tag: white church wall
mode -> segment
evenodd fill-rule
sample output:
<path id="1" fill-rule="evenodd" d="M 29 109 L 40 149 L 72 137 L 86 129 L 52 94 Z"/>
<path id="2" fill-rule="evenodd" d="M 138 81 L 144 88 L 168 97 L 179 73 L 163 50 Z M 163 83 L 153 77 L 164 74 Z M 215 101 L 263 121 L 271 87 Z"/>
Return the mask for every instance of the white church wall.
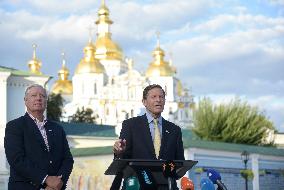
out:
<path id="1" fill-rule="evenodd" d="M 24 100 L 24 96 L 25 90 L 29 85 L 29 83 L 25 83 L 25 82 L 23 79 L 21 83 L 21 77 L 13 77 L 8 81 L 7 88 L 7 112 L 9 113 L 7 116 L 7 121 L 9 121 L 17 118 L 21 116 L 25 113 L 26 108 L 25 107 Z"/>
<path id="2" fill-rule="evenodd" d="M 102 93 L 103 81 L 103 74 L 89 73 L 85 73 L 83 74 L 77 74 L 73 76 L 73 101 L 78 102 L 83 98 L 98 98 L 102 96 L 101 91 Z"/>
<path id="3" fill-rule="evenodd" d="M 112 77 L 116 76 L 118 75 L 120 71 L 121 61 L 119 60 L 106 60 L 102 59 L 101 61 L 100 59 L 101 64 L 104 66 L 107 74 L 110 78 L 111 81 Z M 99 55 L 99 53 L 100 49 L 97 49 Z"/>
<path id="4" fill-rule="evenodd" d="M 5 125 L 7 121 L 7 83 L 8 77 L 9 77 L 11 73 L 9 72 L 0 72 L 0 98 L 1 102 L 0 111 L 0 125 L 5 126 Z"/>

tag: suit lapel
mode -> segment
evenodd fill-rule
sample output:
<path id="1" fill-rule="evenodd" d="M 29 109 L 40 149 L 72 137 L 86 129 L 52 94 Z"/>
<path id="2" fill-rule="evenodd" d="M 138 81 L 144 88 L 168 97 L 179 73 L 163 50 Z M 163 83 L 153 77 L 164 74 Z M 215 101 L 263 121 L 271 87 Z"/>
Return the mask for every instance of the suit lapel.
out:
<path id="1" fill-rule="evenodd" d="M 170 135 L 171 131 L 171 129 L 167 121 L 163 118 L 162 119 L 162 137 L 161 142 L 160 153 L 160 157 L 162 158 L 166 149 L 166 144 L 168 141 L 168 136 Z"/>
<path id="2" fill-rule="evenodd" d="M 143 121 L 137 123 L 141 123 L 140 130 L 141 135 L 145 137 L 145 145 L 147 149 L 148 150 L 149 150 L 152 156 L 155 157 L 155 152 L 152 138 L 151 134 L 150 129 L 146 115 L 147 114 L 145 114 L 141 116 L 141 120 Z"/>
<path id="3" fill-rule="evenodd" d="M 31 132 L 35 137 L 35 138 L 40 144 L 43 149 L 47 148 L 46 147 L 45 142 L 44 144 L 44 140 L 37 126 L 33 120 L 28 114 L 27 112 L 25 115 L 26 125 Z"/>

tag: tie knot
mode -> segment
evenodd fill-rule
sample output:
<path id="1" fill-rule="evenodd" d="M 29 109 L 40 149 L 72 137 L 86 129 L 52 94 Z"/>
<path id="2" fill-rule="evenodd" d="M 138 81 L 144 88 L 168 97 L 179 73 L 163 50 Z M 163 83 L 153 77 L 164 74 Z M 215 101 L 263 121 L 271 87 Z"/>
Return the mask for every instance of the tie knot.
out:
<path id="1" fill-rule="evenodd" d="M 158 119 L 153 119 L 153 122 L 155 126 L 158 126 Z"/>

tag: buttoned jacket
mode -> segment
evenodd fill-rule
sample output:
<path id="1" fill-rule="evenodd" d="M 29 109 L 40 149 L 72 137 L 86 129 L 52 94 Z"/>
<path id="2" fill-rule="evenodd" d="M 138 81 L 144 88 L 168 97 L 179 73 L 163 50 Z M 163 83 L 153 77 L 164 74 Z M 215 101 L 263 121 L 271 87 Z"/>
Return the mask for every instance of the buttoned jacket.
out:
<path id="1" fill-rule="evenodd" d="M 54 176 L 58 176 L 62 175 L 62 179 L 64 183 L 63 189 L 64 189 L 73 167 L 73 158 L 70 151 L 64 130 L 60 125 L 55 122 L 49 120 L 45 123 L 45 127 L 49 146 L 49 151 L 37 126 L 30 116 L 26 113 L 25 115 L 18 118 L 7 123 L 5 131 L 4 146 L 7 159 L 10 166 L 9 190 L 39 190 L 43 180 L 47 175 Z"/>

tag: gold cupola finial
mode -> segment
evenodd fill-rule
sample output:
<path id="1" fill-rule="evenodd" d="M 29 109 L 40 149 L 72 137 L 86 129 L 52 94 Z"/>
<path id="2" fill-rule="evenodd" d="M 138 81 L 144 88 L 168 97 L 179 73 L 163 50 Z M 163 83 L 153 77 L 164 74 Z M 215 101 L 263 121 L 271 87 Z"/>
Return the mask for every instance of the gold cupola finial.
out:
<path id="1" fill-rule="evenodd" d="M 98 11 L 98 17 L 99 17 L 97 21 L 94 23 L 99 24 L 104 24 L 104 23 L 108 24 L 112 24 L 114 22 L 110 20 L 109 15 L 109 9 L 107 8 L 105 4 L 105 0 L 102 0 L 101 5 Z"/>
<path id="2" fill-rule="evenodd" d="M 59 69 L 58 75 L 60 80 L 67 80 L 69 75 L 69 71 L 66 67 L 65 53 L 63 52 L 61 53 L 62 57 L 62 67 L 60 71 Z"/>
<path id="3" fill-rule="evenodd" d="M 59 71 L 58 74 L 58 78 L 59 78 L 54 84 L 51 91 L 56 94 L 71 95 L 73 92 L 73 88 L 72 83 L 69 79 L 68 81 L 69 71 L 66 66 L 66 64 L 65 53 L 63 52 L 61 53 L 62 59 L 62 67 Z"/>
<path id="4" fill-rule="evenodd" d="M 33 59 L 36 59 L 36 51 L 37 45 L 35 44 L 32 45 L 33 49 Z"/>
<path id="5" fill-rule="evenodd" d="M 154 57 L 154 61 L 150 63 L 150 64 L 147 70 L 146 71 L 146 77 L 150 77 L 167 76 L 173 76 L 175 73 L 175 69 L 166 61 L 164 59 L 165 54 L 163 49 L 161 49 L 160 44 L 160 32 L 156 32 L 157 38 L 157 46 L 152 53 L 153 57 Z"/>
<path id="6" fill-rule="evenodd" d="M 33 49 L 33 54 L 32 58 L 28 63 L 29 68 L 32 73 L 39 74 L 43 74 L 40 71 L 40 69 L 42 65 L 41 61 L 40 63 L 40 60 L 37 59 L 36 55 L 36 51 L 37 45 L 35 44 L 32 45 Z"/>
<path id="7" fill-rule="evenodd" d="M 158 31 L 156 31 L 157 41 L 157 47 L 160 47 L 160 32 Z"/>
<path id="8" fill-rule="evenodd" d="M 92 41 L 91 33 L 91 29 L 89 29 L 89 41 L 87 45 L 84 49 L 84 57 L 82 58 L 80 62 L 77 66 L 75 72 L 75 74 L 96 73 L 104 73 L 105 71 L 104 67 L 96 57 L 95 59 L 96 49 L 96 48 Z"/>

